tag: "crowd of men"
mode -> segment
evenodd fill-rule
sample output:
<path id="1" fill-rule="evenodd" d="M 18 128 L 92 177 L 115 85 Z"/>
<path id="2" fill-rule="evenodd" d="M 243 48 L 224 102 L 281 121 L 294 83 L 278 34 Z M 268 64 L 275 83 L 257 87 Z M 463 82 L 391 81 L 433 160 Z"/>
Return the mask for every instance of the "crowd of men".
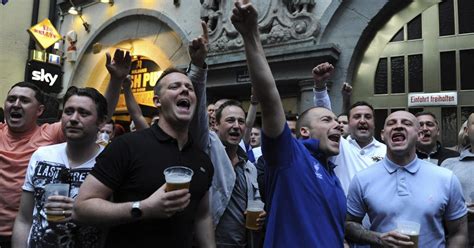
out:
<path id="1" fill-rule="evenodd" d="M 158 80 L 154 90 L 154 105 L 160 108 L 159 115 L 151 124 L 147 123 L 130 91 L 130 55 L 118 49 L 112 57 L 107 54 L 106 68 L 111 79 L 104 95 L 92 88 L 69 88 L 63 100 L 63 111 L 59 122 L 37 126 L 37 120 L 45 110 L 43 93 L 33 84 L 23 81 L 12 86 L 5 101 L 5 123 L 0 123 L 0 247 L 333 247 L 365 246 L 382 247 L 445 247 L 473 247 L 474 243 L 474 163 L 474 114 L 470 114 L 463 132 L 468 142 L 458 152 L 445 148 L 438 140 L 441 131 L 436 116 L 428 111 L 414 114 L 404 111 L 393 112 L 385 120 L 380 142 L 374 138 L 374 108 L 367 101 L 350 104 L 351 86 L 345 83 L 341 92 L 344 112 L 337 116 L 333 113 L 325 82 L 331 77 L 335 67 L 328 63 L 319 64 L 311 72 L 314 79 L 314 106 L 302 112 L 296 121 L 285 116 L 282 102 L 260 40 L 256 7 L 247 0 L 237 0 L 232 11 L 231 22 L 242 37 L 252 89 L 251 103 L 247 113 L 239 102 L 231 99 L 221 99 L 207 106 L 206 98 L 208 32 L 206 22 L 201 22 L 203 34 L 189 44 L 191 63 L 186 72 L 173 68 L 166 69 Z M 111 119 L 121 88 L 126 95 L 127 106 L 137 131 L 114 137 L 114 125 Z M 168 191 L 164 170 L 177 165 L 189 168 L 194 172 L 189 188 Z M 257 218 L 257 230 L 246 228 L 247 207 L 255 204 L 266 205 Z M 46 186 L 55 183 L 69 184 L 69 194 L 46 197 Z M 417 239 L 400 230 L 399 225 L 402 221 L 416 222 L 420 226 Z M 255 126 L 256 106 L 260 105 L 262 126 Z M 61 221 L 52 221 L 49 216 L 62 216 Z"/>

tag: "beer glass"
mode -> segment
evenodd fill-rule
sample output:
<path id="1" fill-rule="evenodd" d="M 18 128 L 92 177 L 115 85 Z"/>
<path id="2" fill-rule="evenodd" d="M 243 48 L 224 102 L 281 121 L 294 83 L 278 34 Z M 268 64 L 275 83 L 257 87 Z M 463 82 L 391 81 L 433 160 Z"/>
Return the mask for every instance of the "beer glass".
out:
<path id="1" fill-rule="evenodd" d="M 397 224 L 397 231 L 402 234 L 406 235 L 410 237 L 410 241 L 414 242 L 414 245 L 409 247 L 412 248 L 418 248 L 419 235 L 420 231 L 420 224 L 415 222 L 409 221 L 398 221 Z"/>
<path id="2" fill-rule="evenodd" d="M 248 202 L 246 218 L 246 228 L 252 230 L 259 230 L 260 228 L 257 224 L 257 220 L 259 216 L 264 210 L 264 206 L 263 202 L 259 201 L 252 201 Z"/>
<path id="3" fill-rule="evenodd" d="M 69 184 L 57 183 L 52 183 L 54 184 L 49 184 L 45 185 L 44 191 L 44 195 L 45 203 L 49 202 L 48 201 L 49 196 L 58 195 L 69 197 L 69 189 L 70 185 Z M 48 214 L 48 211 L 45 211 L 48 222 L 49 221 L 55 222 L 60 221 L 65 219 L 67 217 L 64 215 L 52 215 Z M 58 210 L 60 211 L 64 209 L 57 209 L 53 208 L 48 210 Z"/>
<path id="4" fill-rule="evenodd" d="M 182 166 L 173 166 L 164 170 L 164 172 L 166 183 L 166 187 L 165 191 L 167 192 L 182 189 L 189 189 L 190 184 L 193 174 L 193 170 L 189 168 Z"/>

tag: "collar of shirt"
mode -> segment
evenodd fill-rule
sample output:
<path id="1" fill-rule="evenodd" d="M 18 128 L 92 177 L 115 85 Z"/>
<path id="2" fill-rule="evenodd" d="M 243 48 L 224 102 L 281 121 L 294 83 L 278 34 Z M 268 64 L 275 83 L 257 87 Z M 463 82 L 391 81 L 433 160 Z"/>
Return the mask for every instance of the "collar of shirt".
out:
<path id="1" fill-rule="evenodd" d="M 459 157 L 459 159 L 460 161 L 465 160 L 470 160 L 474 159 L 474 153 L 471 152 L 470 149 L 466 149 L 462 151 Z"/>
<path id="2" fill-rule="evenodd" d="M 428 158 L 434 156 L 438 155 L 437 154 L 441 149 L 441 144 L 438 140 L 436 143 L 435 150 L 430 152 L 429 154 L 428 152 L 428 154 L 421 151 L 417 149 L 416 152 L 418 156 L 419 157 L 424 158 L 424 157 Z"/>
<path id="3" fill-rule="evenodd" d="M 360 149 L 365 149 L 371 147 L 371 146 L 380 147 L 382 144 L 379 142 L 374 138 L 373 137 L 371 143 L 370 143 L 366 146 L 362 148 L 359 145 L 355 139 L 353 139 L 350 135 L 346 137 L 347 141 L 355 146 Z"/>
<path id="4" fill-rule="evenodd" d="M 401 168 L 403 168 L 412 174 L 416 173 L 419 169 L 420 168 L 420 164 L 416 161 L 418 160 L 416 156 L 411 162 L 404 166 L 400 166 L 396 164 L 390 160 L 386 157 L 382 160 L 382 163 L 385 168 L 388 172 L 390 174 L 394 173 L 396 171 Z"/>
<path id="5" fill-rule="evenodd" d="M 161 142 L 175 142 L 177 145 L 177 140 L 166 133 L 158 126 L 160 125 L 152 125 L 154 126 L 150 127 L 155 137 Z M 190 133 L 188 133 L 188 139 L 187 143 L 183 146 L 182 150 L 184 150 L 192 145 L 193 143 L 192 137 Z"/>
<path id="6" fill-rule="evenodd" d="M 307 138 L 309 139 L 298 139 L 299 142 L 304 146 L 316 160 L 321 161 L 321 160 L 324 155 L 319 149 L 319 140 L 311 138 Z M 328 168 L 332 170 L 338 165 L 336 165 L 328 160 Z"/>

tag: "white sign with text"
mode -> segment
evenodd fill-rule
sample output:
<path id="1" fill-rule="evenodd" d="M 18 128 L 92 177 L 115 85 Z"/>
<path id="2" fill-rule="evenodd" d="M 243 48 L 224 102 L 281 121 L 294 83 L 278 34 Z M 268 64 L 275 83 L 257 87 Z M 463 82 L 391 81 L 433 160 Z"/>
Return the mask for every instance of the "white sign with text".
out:
<path id="1" fill-rule="evenodd" d="M 457 96 L 457 92 L 441 92 L 439 93 L 412 93 L 408 94 L 408 107 L 421 106 L 456 106 L 458 102 Z"/>

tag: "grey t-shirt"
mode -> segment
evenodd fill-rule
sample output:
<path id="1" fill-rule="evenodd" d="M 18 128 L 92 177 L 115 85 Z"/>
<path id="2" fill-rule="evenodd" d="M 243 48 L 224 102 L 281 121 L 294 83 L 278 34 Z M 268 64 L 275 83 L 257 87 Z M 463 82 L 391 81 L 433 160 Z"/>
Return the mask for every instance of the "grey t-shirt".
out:
<path id="1" fill-rule="evenodd" d="M 450 158 L 445 160 L 441 165 L 441 166 L 451 170 L 456 175 L 460 182 L 465 200 L 468 203 L 474 203 L 474 154 L 468 149 L 461 153 L 460 157 Z M 468 214 L 468 221 L 469 243 L 471 248 L 474 244 L 474 218 Z"/>
<path id="2" fill-rule="evenodd" d="M 240 247 L 245 247 L 247 243 L 244 212 L 247 206 L 247 185 L 244 170 L 245 161 L 241 160 L 234 168 L 236 175 L 236 181 L 229 203 L 216 228 L 215 235 L 217 247 L 235 248 Z"/>

